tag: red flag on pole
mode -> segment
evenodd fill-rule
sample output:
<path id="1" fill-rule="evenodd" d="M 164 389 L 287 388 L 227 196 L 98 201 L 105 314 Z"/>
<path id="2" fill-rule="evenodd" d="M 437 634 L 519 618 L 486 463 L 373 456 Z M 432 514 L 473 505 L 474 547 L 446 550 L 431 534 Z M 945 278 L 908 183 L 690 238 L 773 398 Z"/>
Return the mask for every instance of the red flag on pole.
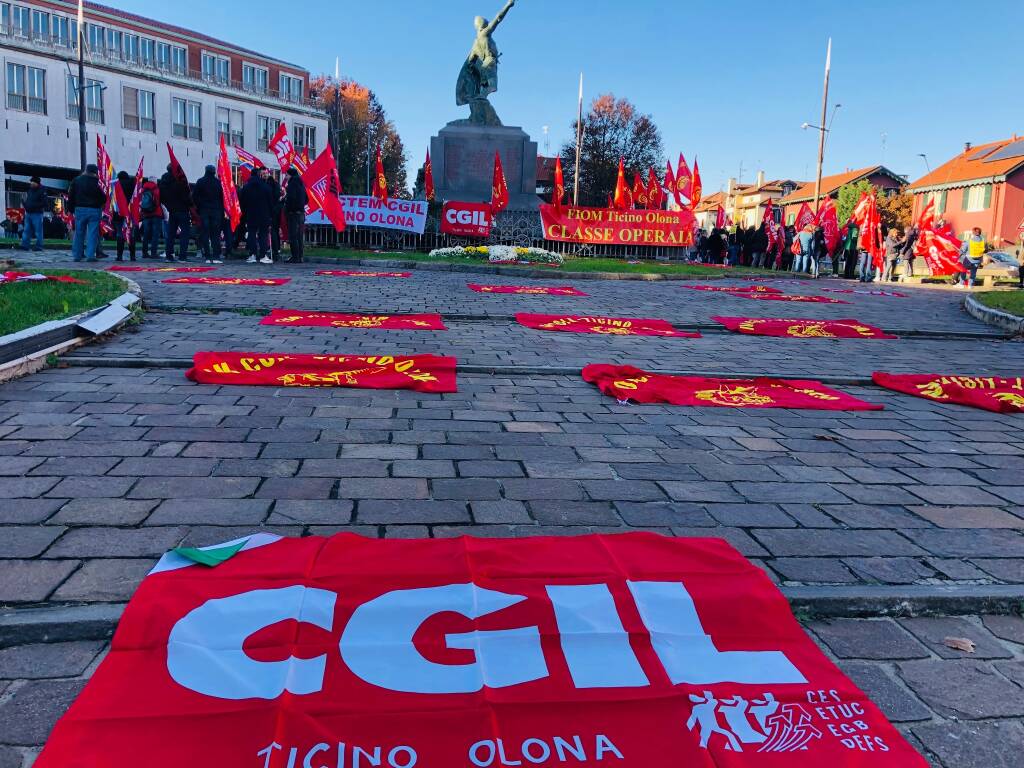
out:
<path id="1" fill-rule="evenodd" d="M 614 196 L 614 207 L 619 210 L 623 210 L 628 208 L 630 203 L 629 189 L 626 180 L 624 162 L 624 158 L 620 157 L 620 160 L 618 169 L 616 186 Z"/>
<path id="2" fill-rule="evenodd" d="M 268 144 L 268 149 L 274 154 L 278 161 L 282 173 L 285 173 L 294 161 L 296 154 L 293 144 L 287 133 L 287 128 L 285 123 L 281 122 L 274 136 Z"/>
<path id="3" fill-rule="evenodd" d="M 378 145 L 376 153 L 375 170 L 375 179 L 373 185 L 372 195 L 386 205 L 388 201 L 388 190 L 382 157 L 381 147 Z"/>
<path id="4" fill-rule="evenodd" d="M 683 204 L 679 198 L 684 197 L 689 201 L 692 207 L 692 175 L 688 165 L 683 154 L 680 152 L 677 170 L 675 176 L 675 186 L 677 194 L 677 200 L 682 207 Z"/>
<path id="5" fill-rule="evenodd" d="M 128 209 L 132 225 L 131 234 L 133 240 L 135 229 L 141 225 L 141 204 L 142 190 L 144 179 L 144 158 L 140 160 L 135 177 L 135 185 L 133 191 L 132 197 L 128 204 Z"/>
<path id="6" fill-rule="evenodd" d="M 835 204 L 831 198 L 827 197 L 821 204 L 818 213 L 814 218 L 814 224 L 823 228 L 826 244 L 829 254 L 833 253 L 841 237 L 840 232 Z"/>
<path id="7" fill-rule="evenodd" d="M 508 207 L 510 200 L 509 191 L 503 170 L 499 152 L 495 151 L 495 155 L 492 185 L 491 212 L 493 216 Z"/>
<path id="8" fill-rule="evenodd" d="M 241 218 L 241 212 L 239 200 L 231 169 L 224 137 L 221 135 L 218 161 L 218 175 L 221 183 L 224 208 L 228 216 L 232 232 L 238 228 Z"/>
<path id="9" fill-rule="evenodd" d="M 934 198 L 931 198 L 922 211 L 918 220 L 915 224 L 919 229 L 930 229 L 934 227 L 935 220 L 934 217 Z"/>
<path id="10" fill-rule="evenodd" d="M 652 166 L 649 170 L 648 189 L 649 208 L 656 210 L 660 210 L 664 202 L 664 193 L 657 178 L 655 171 Z"/>
<path id="11" fill-rule="evenodd" d="M 433 202 L 436 196 L 432 165 L 429 148 L 428 148 L 424 169 L 424 185 L 426 200 Z"/>
<path id="12" fill-rule="evenodd" d="M 726 223 L 726 217 L 724 208 L 720 205 L 717 208 L 716 216 L 716 220 L 715 227 L 718 229 L 723 229 L 727 226 Z"/>
<path id="13" fill-rule="evenodd" d="M 639 173 L 634 173 L 634 183 L 632 189 L 633 207 L 644 209 L 649 208 L 648 190 L 641 178 Z"/>
<path id="14" fill-rule="evenodd" d="M 101 216 L 101 228 L 104 234 L 113 234 L 112 217 L 115 208 L 114 169 L 111 159 L 105 148 L 99 135 L 97 133 L 96 140 L 97 163 L 99 183 L 106 195 L 106 201 Z"/>
<path id="15" fill-rule="evenodd" d="M 676 203 L 681 209 L 683 206 L 676 184 L 675 175 L 670 161 L 667 161 L 666 171 L 664 181 L 664 188 L 671 192 Z"/>
<path id="16" fill-rule="evenodd" d="M 554 172 L 554 180 L 553 199 L 552 201 L 556 211 L 561 212 L 562 208 L 562 203 L 565 196 L 565 190 L 564 175 L 560 157 L 557 157 Z"/>
<path id="17" fill-rule="evenodd" d="M 698 205 L 702 197 L 702 184 L 697 160 L 695 156 L 691 181 L 690 203 L 692 208 Z"/>
<path id="18" fill-rule="evenodd" d="M 334 156 L 329 144 L 301 177 L 311 199 L 311 208 L 314 203 L 332 223 L 338 232 L 344 231 L 346 226 L 343 207 L 340 197 L 342 189 Z"/>
<path id="19" fill-rule="evenodd" d="M 808 204 L 805 201 L 801 206 L 794 222 L 795 229 L 798 233 L 807 226 L 815 223 L 815 215 Z"/>

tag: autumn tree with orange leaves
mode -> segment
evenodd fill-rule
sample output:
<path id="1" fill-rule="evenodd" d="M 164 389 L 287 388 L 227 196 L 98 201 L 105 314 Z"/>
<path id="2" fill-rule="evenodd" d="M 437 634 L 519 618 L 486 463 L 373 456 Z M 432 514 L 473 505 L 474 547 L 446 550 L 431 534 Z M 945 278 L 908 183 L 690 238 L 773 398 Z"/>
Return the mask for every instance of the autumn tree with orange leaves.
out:
<path id="1" fill-rule="evenodd" d="M 372 90 L 350 79 L 335 80 L 322 74 L 311 81 L 311 95 L 319 101 L 329 120 L 329 140 L 336 158 L 343 189 L 350 194 L 368 194 L 366 187 L 366 174 L 368 151 L 368 131 L 373 143 L 369 145 L 371 159 L 375 156 L 376 146 L 380 143 L 389 192 L 393 197 L 406 199 L 409 195 L 406 170 L 406 156 L 401 137 Z"/>

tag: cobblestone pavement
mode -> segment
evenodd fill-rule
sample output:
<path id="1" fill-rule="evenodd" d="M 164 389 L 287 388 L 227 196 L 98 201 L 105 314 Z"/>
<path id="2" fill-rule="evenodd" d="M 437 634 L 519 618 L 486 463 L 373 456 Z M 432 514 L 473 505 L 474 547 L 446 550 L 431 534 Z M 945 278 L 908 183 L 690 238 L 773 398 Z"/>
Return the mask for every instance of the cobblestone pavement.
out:
<path id="1" fill-rule="evenodd" d="M 787 340 L 708 333 L 701 339 L 615 338 L 527 330 L 510 320 L 515 311 L 657 317 L 681 324 L 708 324 L 712 315 L 855 318 L 890 329 L 999 335 L 962 312 L 959 293 L 900 287 L 909 299 L 834 293 L 850 305 L 790 304 L 747 300 L 689 290 L 680 282 L 545 281 L 537 284 L 574 284 L 590 298 L 490 296 L 469 292 L 466 282 L 513 284 L 534 280 L 417 270 L 410 279 L 366 280 L 311 276 L 321 265 L 269 269 L 230 264 L 213 274 L 291 276 L 280 289 L 161 285 L 166 276 L 135 272 L 148 304 L 187 311 L 152 311 L 140 328 L 78 351 L 79 362 L 0 385 L 0 606 L 29 607 L 123 602 L 161 553 L 180 544 L 207 545 L 263 529 L 291 536 L 353 531 L 371 536 L 516 536 L 652 529 L 665 535 L 725 537 L 784 586 L 976 587 L 1024 584 L 1024 445 L 1018 418 L 938 404 L 860 385 L 838 387 L 886 409 L 857 413 L 618 405 L 573 374 L 459 373 L 459 393 L 445 395 L 345 389 L 307 390 L 197 385 L 180 368 L 110 367 L 109 358 L 189 358 L 197 349 L 452 354 L 470 365 L 579 367 L 592 362 L 623 363 L 674 370 L 865 378 L 874 370 L 1020 374 L 1023 345 L 1007 340 L 909 337 L 894 341 Z M 841 620 L 808 624 L 817 638 L 938 766 L 1013 766 L 1024 743 L 1024 623 L 1017 617 Z M 0 768 L 21 765 L 22 753 L 39 744 L 103 651 L 101 643 L 0 648 L 0 746 Z M 263 310 L 275 307 L 333 311 L 449 313 L 447 333 L 259 327 Z M 968 656 L 941 645 L 946 635 L 975 638 L 978 652 Z M 780 288 L 806 294 L 852 284 L 828 281 Z"/>

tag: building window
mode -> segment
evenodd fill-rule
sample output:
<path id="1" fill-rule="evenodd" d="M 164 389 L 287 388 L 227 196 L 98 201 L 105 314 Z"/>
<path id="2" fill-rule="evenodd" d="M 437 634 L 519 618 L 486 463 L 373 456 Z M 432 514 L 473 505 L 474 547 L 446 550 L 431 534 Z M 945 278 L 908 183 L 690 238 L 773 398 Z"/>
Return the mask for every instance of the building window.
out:
<path id="1" fill-rule="evenodd" d="M 301 102 L 303 97 L 303 79 L 301 78 L 288 75 L 282 73 L 280 76 L 280 94 L 282 98 L 295 102 Z"/>
<path id="2" fill-rule="evenodd" d="M 158 68 L 162 70 L 170 70 L 171 66 L 171 46 L 167 43 L 158 41 L 156 44 L 156 63 Z"/>
<path id="3" fill-rule="evenodd" d="M 133 34 L 123 34 L 123 40 L 122 51 L 124 60 L 129 62 L 136 63 L 140 62 L 140 36 Z"/>
<path id="4" fill-rule="evenodd" d="M 87 78 L 84 96 L 86 107 L 86 122 L 101 125 L 105 124 L 105 119 L 102 82 Z M 77 120 L 79 116 L 78 111 L 78 80 L 76 76 L 68 75 L 67 80 L 68 93 L 67 98 L 67 115 L 69 119 Z"/>
<path id="5" fill-rule="evenodd" d="M 259 93 L 266 93 L 268 89 L 269 77 L 268 70 L 249 64 L 243 64 L 242 70 L 243 80 L 243 89 Z"/>
<path id="6" fill-rule="evenodd" d="M 7 108 L 15 110 L 41 114 L 46 114 L 46 95 L 45 70 L 7 62 Z"/>
<path id="7" fill-rule="evenodd" d="M 36 10 L 31 10 L 32 39 L 47 41 L 50 37 L 50 14 L 44 11 Z"/>
<path id="8" fill-rule="evenodd" d="M 53 15 L 51 22 L 51 35 L 53 42 L 57 45 L 65 47 L 71 47 L 72 37 L 70 32 L 71 28 L 70 20 L 66 17 Z"/>
<path id="9" fill-rule="evenodd" d="M 106 31 L 104 27 L 89 23 L 87 26 L 87 43 L 89 52 L 95 54 L 102 54 L 105 49 Z"/>
<path id="10" fill-rule="evenodd" d="M 123 116 L 122 125 L 125 129 L 156 133 L 155 108 L 155 93 L 126 86 L 122 87 L 122 100 Z"/>
<path id="11" fill-rule="evenodd" d="M 947 201 L 947 190 L 925 193 L 922 210 L 930 203 L 929 202 L 933 203 L 933 213 L 938 216 L 945 213 Z"/>
<path id="12" fill-rule="evenodd" d="M 230 82 L 230 59 L 205 52 L 202 55 L 202 76 L 204 80 L 226 84 Z"/>
<path id="13" fill-rule="evenodd" d="M 171 55 L 171 70 L 179 74 L 186 74 L 188 69 L 187 62 L 187 49 L 183 47 L 172 46 Z"/>
<path id="14" fill-rule="evenodd" d="M 17 6 L 10 6 L 10 25 L 11 33 L 16 37 L 28 38 L 30 35 L 30 11 L 27 7 Z"/>
<path id="15" fill-rule="evenodd" d="M 110 58 L 119 59 L 123 57 L 122 49 L 125 35 L 120 30 L 110 29 L 106 29 L 106 55 Z"/>
<path id="16" fill-rule="evenodd" d="M 788 213 L 786 219 L 786 225 L 789 226 L 795 223 L 796 213 Z"/>
<path id="17" fill-rule="evenodd" d="M 172 98 L 172 135 L 179 138 L 202 141 L 201 103 L 194 101 L 177 98 Z"/>
<path id="18" fill-rule="evenodd" d="M 992 184 L 983 184 L 964 188 L 962 194 L 962 210 L 966 212 L 977 212 L 985 210 L 991 206 Z"/>
<path id="19" fill-rule="evenodd" d="M 144 65 L 151 66 L 155 66 L 156 62 L 156 41 L 149 38 L 141 38 L 140 43 L 140 50 L 141 60 Z"/>
<path id="20" fill-rule="evenodd" d="M 269 143 L 276 133 L 282 121 L 278 119 L 261 115 L 257 115 L 257 151 L 269 151 Z"/>
<path id="21" fill-rule="evenodd" d="M 244 148 L 244 133 L 243 128 L 244 116 L 242 111 L 221 107 L 216 107 L 217 141 L 223 138 L 226 144 Z"/>
<path id="22" fill-rule="evenodd" d="M 303 149 L 307 149 L 311 158 L 316 156 L 316 128 L 313 126 L 308 126 L 296 123 L 294 125 L 293 144 L 297 153 L 301 154 Z"/>

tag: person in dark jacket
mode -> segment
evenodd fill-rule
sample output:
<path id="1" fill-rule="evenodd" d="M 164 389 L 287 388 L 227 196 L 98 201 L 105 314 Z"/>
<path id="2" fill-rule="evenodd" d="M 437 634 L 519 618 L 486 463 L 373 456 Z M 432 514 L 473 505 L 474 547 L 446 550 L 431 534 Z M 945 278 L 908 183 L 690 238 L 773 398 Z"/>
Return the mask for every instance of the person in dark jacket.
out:
<path id="1" fill-rule="evenodd" d="M 268 236 L 273 206 L 273 202 L 268 185 L 260 178 L 260 174 L 253 173 L 240 191 L 239 200 L 242 211 L 246 219 L 247 231 L 247 241 L 249 256 L 246 263 L 256 263 L 258 252 L 260 262 L 266 264 L 274 263 L 268 256 Z"/>
<path id="2" fill-rule="evenodd" d="M 28 250 L 35 234 L 36 244 L 33 250 L 38 251 L 43 250 L 43 213 L 49 209 L 49 200 L 38 176 L 33 176 L 30 181 L 30 188 L 23 198 L 22 207 L 25 212 L 21 245 L 21 249 Z"/>
<path id="3" fill-rule="evenodd" d="M 127 216 L 115 211 L 112 215 L 111 224 L 115 232 L 117 247 L 116 261 L 123 261 L 126 242 L 125 221 Z M 124 199 L 130 203 L 135 189 L 135 179 L 122 169 L 117 175 L 115 183 L 120 185 L 124 194 Z M 127 240 L 130 250 L 130 261 L 136 261 L 136 233 L 133 225 L 129 223 L 129 230 Z"/>
<path id="4" fill-rule="evenodd" d="M 285 188 L 285 198 L 284 202 L 289 244 L 291 256 L 288 260 L 289 263 L 302 263 L 304 254 L 305 207 L 308 203 L 308 194 L 296 168 L 293 166 L 288 169 L 288 178 Z"/>
<path id="5" fill-rule="evenodd" d="M 223 190 L 214 165 L 207 165 L 203 177 L 196 182 L 193 199 L 199 214 L 200 226 L 199 244 L 207 263 L 220 263 L 220 254 L 221 250 L 220 239 L 224 215 Z"/>
<path id="6" fill-rule="evenodd" d="M 859 258 L 859 249 L 858 245 L 859 235 L 859 227 L 852 218 L 848 221 L 847 228 L 847 233 L 844 241 L 843 250 L 845 260 L 844 265 L 844 278 L 849 279 L 855 279 L 857 275 L 857 270 Z"/>
<path id="7" fill-rule="evenodd" d="M 264 180 L 270 191 L 273 204 L 272 208 L 270 232 L 272 260 L 276 261 L 280 258 L 281 246 L 281 229 L 282 215 L 284 208 L 284 191 L 281 184 L 266 170 L 264 174 Z"/>
<path id="8" fill-rule="evenodd" d="M 191 193 L 188 185 L 175 178 L 171 171 L 172 166 L 168 164 L 166 173 L 160 178 L 159 185 L 161 203 L 168 211 L 168 225 L 165 257 L 167 261 L 174 261 L 174 246 L 176 239 L 179 244 L 179 260 L 187 262 L 188 246 L 191 235 L 191 219 L 190 210 L 192 206 Z"/>
<path id="9" fill-rule="evenodd" d="M 899 255 L 904 263 L 904 277 L 908 279 L 913 277 L 914 273 L 915 248 L 919 235 L 919 229 L 915 226 L 909 226 L 905 228 L 903 244 Z"/>
<path id="10" fill-rule="evenodd" d="M 107 197 L 99 182 L 97 165 L 88 164 L 84 173 L 76 177 L 71 183 L 69 189 L 67 210 L 75 216 L 75 231 L 72 249 L 73 261 L 78 262 L 84 259 L 95 263 L 100 234 L 100 222 L 103 209 L 106 203 Z"/>
<path id="11" fill-rule="evenodd" d="M 163 227 L 164 213 L 160 198 L 160 193 L 158 184 L 154 178 L 149 178 L 143 182 L 139 203 L 140 210 L 142 237 L 142 254 L 143 258 L 157 259 Z"/>

